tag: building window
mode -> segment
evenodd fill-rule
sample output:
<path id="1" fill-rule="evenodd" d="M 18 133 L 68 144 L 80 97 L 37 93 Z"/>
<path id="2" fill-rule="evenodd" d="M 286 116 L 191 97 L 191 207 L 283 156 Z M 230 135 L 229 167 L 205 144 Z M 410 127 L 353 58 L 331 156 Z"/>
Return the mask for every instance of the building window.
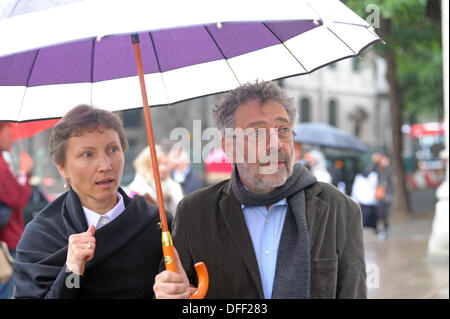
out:
<path id="1" fill-rule="evenodd" d="M 369 115 L 368 114 L 362 106 L 357 106 L 353 111 L 348 114 L 348 118 L 354 123 L 354 128 L 353 132 L 355 136 L 360 137 L 361 137 L 362 128 L 364 123 L 367 119 Z"/>
<path id="2" fill-rule="evenodd" d="M 337 104 L 335 100 L 330 100 L 328 106 L 329 124 L 336 127 L 337 125 Z"/>
<path id="3" fill-rule="evenodd" d="M 311 120 L 311 111 L 310 102 L 308 98 L 301 98 L 300 103 L 299 114 L 299 118 L 300 122 L 310 122 Z"/>

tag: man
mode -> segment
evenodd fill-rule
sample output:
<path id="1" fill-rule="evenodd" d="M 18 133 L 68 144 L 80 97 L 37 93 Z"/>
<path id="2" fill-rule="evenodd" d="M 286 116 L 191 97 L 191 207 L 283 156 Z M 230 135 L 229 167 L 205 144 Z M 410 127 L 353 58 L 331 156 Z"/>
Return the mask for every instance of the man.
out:
<path id="1" fill-rule="evenodd" d="M 229 127 L 234 129 L 234 136 L 223 135 L 222 146 L 235 164 L 232 178 L 196 192 L 184 198 L 178 206 L 173 228 L 173 239 L 180 258 L 177 273 L 164 271 L 155 278 L 154 292 L 157 298 L 184 298 L 190 295 L 189 283 L 195 285 L 194 263 L 201 261 L 205 262 L 210 276 L 208 298 L 366 298 L 366 278 L 361 213 L 358 205 L 331 185 L 319 182 L 299 163 L 294 165 L 293 128 L 297 115 L 293 105 L 282 89 L 272 82 L 258 82 L 242 86 L 229 92 L 213 111 L 219 129 L 225 134 Z"/>
<path id="2" fill-rule="evenodd" d="M 18 176 L 16 177 L 9 165 L 3 157 L 2 152 L 5 151 L 9 152 L 12 144 L 12 131 L 9 123 L 0 122 L 0 200 L 13 210 L 9 221 L 3 229 L 0 229 L 0 241 L 6 242 L 12 256 L 15 257 L 15 250 L 24 230 L 24 218 L 22 213 L 22 209 L 27 206 L 28 201 L 31 194 L 31 187 L 29 183 L 29 174 L 33 166 L 33 162 L 30 156 L 23 152 L 20 157 L 20 170 Z M 12 276 L 9 281 L 4 284 L 0 284 L 0 299 L 8 299 L 12 297 L 14 282 Z"/>

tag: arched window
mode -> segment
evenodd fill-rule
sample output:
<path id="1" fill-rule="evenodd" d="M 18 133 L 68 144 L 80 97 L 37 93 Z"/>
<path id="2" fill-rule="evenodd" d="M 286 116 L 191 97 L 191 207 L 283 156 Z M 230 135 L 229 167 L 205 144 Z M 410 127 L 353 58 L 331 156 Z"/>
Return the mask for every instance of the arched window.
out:
<path id="1" fill-rule="evenodd" d="M 310 122 L 311 120 L 311 110 L 310 103 L 309 99 L 304 97 L 305 98 L 301 98 L 300 102 L 299 113 L 299 118 L 300 122 Z"/>
<path id="2" fill-rule="evenodd" d="M 328 104 L 328 120 L 329 124 L 336 127 L 337 125 L 337 104 L 335 100 L 330 100 Z"/>

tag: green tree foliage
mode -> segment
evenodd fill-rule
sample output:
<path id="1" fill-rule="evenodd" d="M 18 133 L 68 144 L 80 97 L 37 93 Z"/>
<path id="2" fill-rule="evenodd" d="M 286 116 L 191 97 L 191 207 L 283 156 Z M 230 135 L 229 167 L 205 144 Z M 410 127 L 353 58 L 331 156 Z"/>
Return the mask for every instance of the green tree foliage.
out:
<path id="1" fill-rule="evenodd" d="M 441 36 L 440 21 L 440 0 L 347 0 L 346 4 L 369 22 L 386 43 L 373 46 L 379 55 L 385 59 L 387 67 L 386 76 L 389 87 L 389 95 L 392 135 L 392 156 L 394 168 L 394 191 L 392 203 L 392 211 L 400 216 L 411 213 L 408 191 L 406 187 L 404 165 L 402 157 L 403 145 L 401 127 L 407 117 L 414 121 L 422 116 L 431 114 L 437 119 L 437 115 L 442 113 L 443 105 Z"/>
<path id="2" fill-rule="evenodd" d="M 392 51 L 396 60 L 397 70 L 397 79 L 403 94 L 403 118 L 408 119 L 412 118 L 420 121 L 421 118 L 433 118 L 440 121 L 443 116 L 442 50 L 439 0 L 350 0 L 345 2 L 348 6 L 369 22 L 378 22 L 374 15 L 379 14 L 379 21 L 383 19 L 389 24 L 389 30 L 381 30 L 380 25 L 375 25 L 375 31 L 382 37 L 386 44 L 376 44 L 375 49 L 382 55 L 387 50 Z"/>

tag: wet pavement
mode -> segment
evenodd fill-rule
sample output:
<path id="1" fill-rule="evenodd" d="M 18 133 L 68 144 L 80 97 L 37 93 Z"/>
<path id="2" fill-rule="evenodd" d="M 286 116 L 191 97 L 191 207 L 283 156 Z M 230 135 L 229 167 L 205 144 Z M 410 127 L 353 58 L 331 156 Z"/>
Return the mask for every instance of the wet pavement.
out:
<path id="1" fill-rule="evenodd" d="M 368 298 L 375 299 L 432 299 L 449 298 L 449 258 L 441 256 L 429 256 L 427 250 L 429 237 L 431 233 L 432 223 L 432 216 L 428 216 L 392 223 L 389 235 L 386 239 L 382 240 L 376 236 L 372 229 L 364 229 L 364 234 L 366 261 L 367 270 Z"/>

